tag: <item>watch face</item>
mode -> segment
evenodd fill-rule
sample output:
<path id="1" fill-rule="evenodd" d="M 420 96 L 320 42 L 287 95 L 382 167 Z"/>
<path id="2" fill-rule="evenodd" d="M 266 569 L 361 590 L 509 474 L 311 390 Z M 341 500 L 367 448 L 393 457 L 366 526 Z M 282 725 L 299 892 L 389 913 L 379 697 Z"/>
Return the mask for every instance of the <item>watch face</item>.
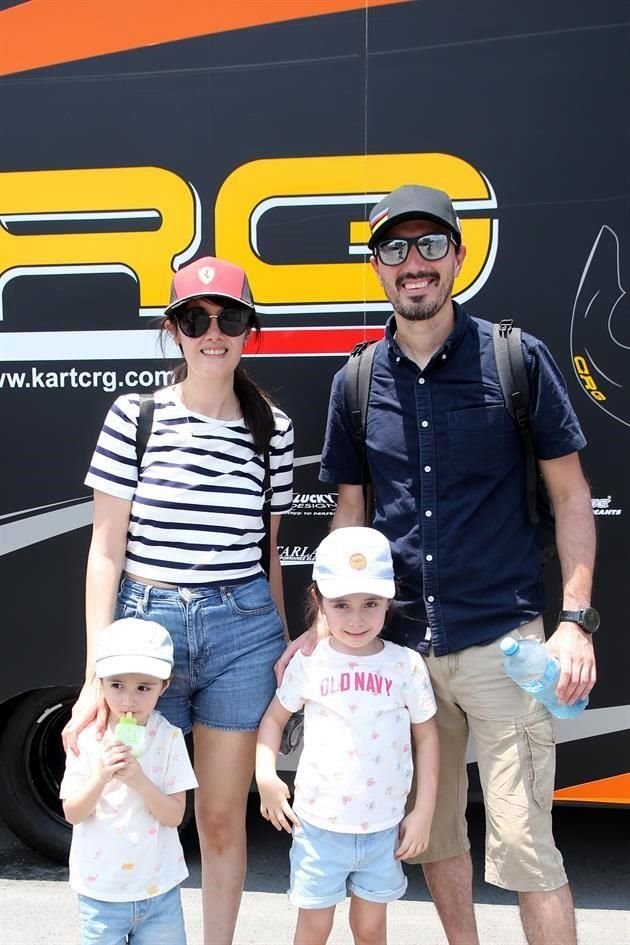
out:
<path id="1" fill-rule="evenodd" d="M 600 622 L 600 616 L 597 610 L 593 608 L 587 608 L 583 611 L 582 620 L 582 625 L 587 632 L 593 633 L 599 628 Z"/>

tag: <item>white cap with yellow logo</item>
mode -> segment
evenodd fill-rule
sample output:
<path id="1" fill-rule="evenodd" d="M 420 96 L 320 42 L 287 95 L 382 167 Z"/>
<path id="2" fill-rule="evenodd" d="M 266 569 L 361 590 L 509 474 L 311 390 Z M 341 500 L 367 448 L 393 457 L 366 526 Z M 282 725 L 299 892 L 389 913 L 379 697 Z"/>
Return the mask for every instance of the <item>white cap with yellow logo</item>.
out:
<path id="1" fill-rule="evenodd" d="M 377 530 L 365 527 L 347 527 L 334 530 L 322 541 L 316 551 L 312 577 L 324 598 L 336 598 L 355 593 L 372 594 L 376 596 L 392 599 L 395 595 L 394 573 L 390 546 L 388 540 Z"/>

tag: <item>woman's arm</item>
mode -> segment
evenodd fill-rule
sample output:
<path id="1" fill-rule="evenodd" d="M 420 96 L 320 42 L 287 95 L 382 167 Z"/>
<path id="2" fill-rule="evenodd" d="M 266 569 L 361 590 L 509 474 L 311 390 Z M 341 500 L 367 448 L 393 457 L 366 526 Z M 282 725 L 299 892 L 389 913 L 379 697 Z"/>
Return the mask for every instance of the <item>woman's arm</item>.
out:
<path id="1" fill-rule="evenodd" d="M 269 581 L 272 597 L 280 614 L 285 630 L 285 637 L 288 643 L 289 639 L 284 601 L 283 583 L 281 567 L 277 545 L 280 522 L 282 515 L 270 515 L 270 566 Z"/>
<path id="2" fill-rule="evenodd" d="M 113 621 L 118 586 L 124 565 L 131 502 L 95 490 L 94 499 L 93 532 L 88 558 L 86 581 L 86 658 L 85 681 L 78 699 L 73 708 L 71 719 L 62 732 L 64 748 L 78 754 L 77 735 L 92 719 L 97 718 L 97 735 L 103 733 L 107 714 L 99 683 L 94 674 L 94 648 L 97 635 L 106 626 Z"/>

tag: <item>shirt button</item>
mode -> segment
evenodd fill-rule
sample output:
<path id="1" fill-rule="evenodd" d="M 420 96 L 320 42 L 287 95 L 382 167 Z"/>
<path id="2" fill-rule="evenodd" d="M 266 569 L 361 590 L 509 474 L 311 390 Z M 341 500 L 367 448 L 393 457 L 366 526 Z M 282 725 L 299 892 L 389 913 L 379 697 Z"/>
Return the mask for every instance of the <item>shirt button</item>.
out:
<path id="1" fill-rule="evenodd" d="M 427 554 L 426 556 L 426 560 L 428 561 L 432 561 L 433 560 L 433 556 L 431 554 Z"/>
<path id="2" fill-rule="evenodd" d="M 448 357 L 447 356 L 444 352 L 441 356 L 441 359 L 444 360 Z"/>
<path id="3" fill-rule="evenodd" d="M 425 379 L 421 377 L 421 378 L 418 379 L 418 383 L 420 384 L 424 384 L 425 383 Z"/>
<path id="4" fill-rule="evenodd" d="M 425 420 L 421 422 L 421 426 L 425 428 L 428 427 L 428 421 Z"/>
<path id="5" fill-rule="evenodd" d="M 398 355 L 396 358 L 396 363 L 400 363 L 400 358 Z"/>
<path id="6" fill-rule="evenodd" d="M 434 602 L 435 599 L 433 595 L 429 595 L 426 600 L 430 603 Z"/>
<path id="7" fill-rule="evenodd" d="M 432 512 L 431 510 L 427 510 L 425 513 L 426 518 L 427 517 L 431 517 L 432 516 Z"/>
<path id="8" fill-rule="evenodd" d="M 431 471 L 431 467 L 428 465 L 424 467 L 424 471 L 428 473 L 429 472 Z"/>

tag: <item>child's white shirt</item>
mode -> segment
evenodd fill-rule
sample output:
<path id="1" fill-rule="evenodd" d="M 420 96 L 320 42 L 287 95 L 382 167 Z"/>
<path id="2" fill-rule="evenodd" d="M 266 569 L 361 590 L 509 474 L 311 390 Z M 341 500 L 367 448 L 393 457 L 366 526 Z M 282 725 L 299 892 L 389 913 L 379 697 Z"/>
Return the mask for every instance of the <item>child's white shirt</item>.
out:
<path id="1" fill-rule="evenodd" d="M 298 817 L 317 827 L 333 831 L 353 833 L 377 832 L 395 825 L 402 819 L 413 772 L 410 723 L 424 722 L 436 713 L 436 704 L 426 666 L 417 652 L 384 640 L 383 650 L 371 656 L 343 655 L 331 647 L 329 639 L 324 639 L 308 657 L 298 651 L 287 667 L 276 697 L 287 710 L 293 712 L 304 706 L 304 745 L 296 773 L 294 809 Z"/>
<path id="2" fill-rule="evenodd" d="M 105 786 L 93 814 L 74 827 L 70 856 L 70 885 L 78 893 L 98 900 L 114 902 L 143 900 L 167 892 L 188 876 L 177 828 L 164 826 L 149 812 L 140 794 L 120 780 L 113 778 Z M 144 748 L 137 759 L 147 777 L 165 794 L 175 794 L 198 786 L 181 729 L 172 726 L 160 713 L 153 711 L 147 722 Z M 79 756 L 69 753 L 66 760 L 66 768 L 60 789 L 61 799 L 66 798 L 82 788 L 95 772 L 103 751 L 103 743 L 96 740 L 94 722 L 78 734 Z"/>

